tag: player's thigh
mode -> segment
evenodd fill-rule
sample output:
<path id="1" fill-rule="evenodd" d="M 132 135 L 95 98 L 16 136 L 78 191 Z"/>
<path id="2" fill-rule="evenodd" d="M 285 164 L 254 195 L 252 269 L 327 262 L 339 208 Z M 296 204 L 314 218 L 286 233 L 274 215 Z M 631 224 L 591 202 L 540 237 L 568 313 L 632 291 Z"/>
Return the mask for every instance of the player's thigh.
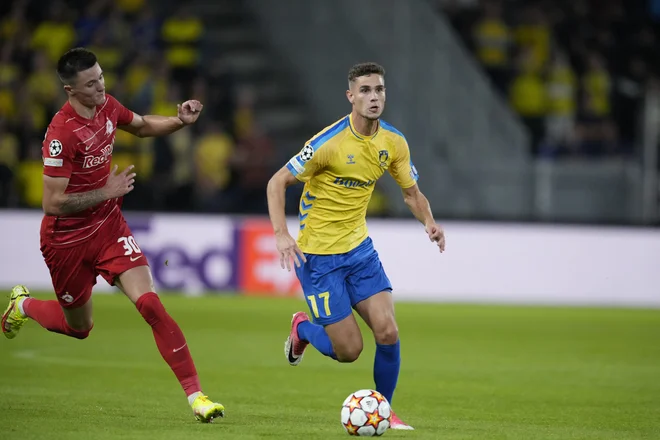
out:
<path id="1" fill-rule="evenodd" d="M 372 240 L 368 239 L 351 254 L 347 260 L 350 267 L 350 271 L 347 280 L 347 290 L 351 298 L 351 304 L 373 331 L 377 343 L 384 344 L 392 344 L 398 340 L 398 330 L 394 315 L 394 307 L 391 292 L 392 288 L 391 283 L 385 272 L 377 253 L 373 247 Z"/>
<path id="2" fill-rule="evenodd" d="M 388 291 L 392 289 L 391 283 L 385 272 L 379 257 L 373 246 L 371 239 L 367 238 L 362 244 L 347 254 L 345 264 L 347 268 L 346 287 L 351 299 L 351 305 L 354 306 L 358 303 L 367 299 L 372 296 L 384 291 Z"/>
<path id="3" fill-rule="evenodd" d="M 91 296 L 93 287 L 96 282 L 96 273 L 89 255 L 90 247 L 85 244 L 78 246 L 60 249 L 47 246 L 42 247 L 42 253 L 47 266 L 50 272 L 52 282 L 58 302 L 64 311 L 67 322 L 73 329 L 82 331 L 90 329 L 93 325 Z"/>
<path id="4" fill-rule="evenodd" d="M 115 285 L 135 304 L 142 295 L 151 292 L 155 292 L 155 289 L 151 272 L 148 266 L 138 266 L 121 273 L 115 280 Z"/>
<path id="5" fill-rule="evenodd" d="M 93 313 L 92 298 L 90 297 L 85 303 L 75 308 L 62 308 L 68 325 L 73 329 L 77 331 L 83 331 L 90 330 L 93 326 Z"/>
<path id="6" fill-rule="evenodd" d="M 338 361 L 343 362 L 352 362 L 358 359 L 363 349 L 363 341 L 361 332 L 358 323 L 352 313 L 340 321 L 325 326 L 325 330 L 331 340 L 334 351 Z"/>
<path id="7" fill-rule="evenodd" d="M 316 324 L 324 326 L 330 338 L 339 360 L 353 361 L 360 354 L 363 344 L 359 327 L 353 316 L 350 298 L 346 289 L 346 271 L 334 255 L 306 255 L 307 262 L 295 270 L 303 289 L 303 293 L 311 313 L 312 319 Z"/>
<path id="8" fill-rule="evenodd" d="M 139 297 L 146 293 L 154 291 L 153 279 L 146 256 L 142 252 L 129 227 L 122 218 L 102 242 L 101 249 L 97 258 L 96 271 L 111 285 L 116 285 L 135 303 Z"/>
<path id="9" fill-rule="evenodd" d="M 377 344 L 390 345 L 396 343 L 399 337 L 398 328 L 395 317 L 393 300 L 391 291 L 388 290 L 379 292 L 356 304 L 355 308 L 358 313 L 371 329 Z"/>

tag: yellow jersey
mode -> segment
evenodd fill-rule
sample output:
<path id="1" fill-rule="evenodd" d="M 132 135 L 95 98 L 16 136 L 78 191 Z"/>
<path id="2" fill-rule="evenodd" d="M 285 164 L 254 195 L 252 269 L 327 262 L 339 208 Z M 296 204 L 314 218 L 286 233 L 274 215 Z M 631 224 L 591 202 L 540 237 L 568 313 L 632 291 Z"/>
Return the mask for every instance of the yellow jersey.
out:
<path id="1" fill-rule="evenodd" d="M 409 148 L 404 135 L 391 125 L 381 120 L 375 133 L 370 136 L 359 134 L 355 129 L 350 114 L 323 130 L 306 142 L 302 150 L 287 163 L 287 168 L 300 181 L 305 183 L 299 206 L 300 229 L 297 242 L 299 247 L 304 253 L 325 255 L 346 253 L 357 247 L 368 235 L 366 223 L 366 212 L 376 182 L 387 169 L 401 188 L 409 188 L 416 184 L 418 174 L 410 158 Z"/>

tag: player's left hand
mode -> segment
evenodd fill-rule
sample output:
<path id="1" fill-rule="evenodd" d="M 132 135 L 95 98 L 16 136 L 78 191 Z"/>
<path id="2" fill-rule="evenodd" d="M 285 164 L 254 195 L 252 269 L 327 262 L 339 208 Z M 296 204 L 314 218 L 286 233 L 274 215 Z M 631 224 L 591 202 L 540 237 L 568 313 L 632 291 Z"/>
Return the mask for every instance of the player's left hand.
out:
<path id="1" fill-rule="evenodd" d="M 185 125 L 189 125 L 195 123 L 198 118 L 203 106 L 199 101 L 195 100 L 189 100 L 177 105 L 178 117 Z"/>
<path id="2" fill-rule="evenodd" d="M 445 251 L 445 241 L 444 230 L 438 225 L 434 222 L 431 222 L 424 227 L 429 237 L 430 241 L 436 242 L 438 246 L 441 253 Z"/>

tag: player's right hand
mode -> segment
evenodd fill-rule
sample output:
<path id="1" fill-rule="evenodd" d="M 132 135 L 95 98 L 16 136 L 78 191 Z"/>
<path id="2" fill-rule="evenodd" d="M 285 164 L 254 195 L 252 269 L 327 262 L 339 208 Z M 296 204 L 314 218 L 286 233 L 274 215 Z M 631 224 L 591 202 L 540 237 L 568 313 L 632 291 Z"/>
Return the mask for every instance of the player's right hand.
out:
<path id="1" fill-rule="evenodd" d="M 104 189 L 108 198 L 109 199 L 121 197 L 133 190 L 136 174 L 130 171 L 135 167 L 132 165 L 128 166 L 125 170 L 117 174 L 118 166 L 114 165 L 109 175 Z"/>
<path id="2" fill-rule="evenodd" d="M 280 255 L 280 261 L 282 269 L 286 269 L 291 272 L 291 261 L 292 259 L 297 267 L 301 267 L 302 263 L 307 261 L 303 252 L 299 248 L 295 240 L 290 234 L 286 233 L 276 234 L 276 245 Z"/>

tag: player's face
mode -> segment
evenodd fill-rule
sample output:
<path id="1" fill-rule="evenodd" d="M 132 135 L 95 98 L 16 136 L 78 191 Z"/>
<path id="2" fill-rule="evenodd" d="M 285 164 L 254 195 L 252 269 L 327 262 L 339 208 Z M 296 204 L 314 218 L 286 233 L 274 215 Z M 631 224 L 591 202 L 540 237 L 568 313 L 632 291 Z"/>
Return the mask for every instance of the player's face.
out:
<path id="1" fill-rule="evenodd" d="M 372 74 L 359 77 L 352 83 L 350 89 L 347 93 L 347 97 L 359 115 L 369 120 L 375 120 L 379 119 L 384 109 L 386 98 L 384 80 L 382 75 Z"/>
<path id="2" fill-rule="evenodd" d="M 105 87 L 103 73 L 98 63 L 89 69 L 79 72 L 74 82 L 69 86 L 65 86 L 65 90 L 67 90 L 68 94 L 78 100 L 79 102 L 87 107 L 92 107 L 102 105 L 105 101 Z"/>

